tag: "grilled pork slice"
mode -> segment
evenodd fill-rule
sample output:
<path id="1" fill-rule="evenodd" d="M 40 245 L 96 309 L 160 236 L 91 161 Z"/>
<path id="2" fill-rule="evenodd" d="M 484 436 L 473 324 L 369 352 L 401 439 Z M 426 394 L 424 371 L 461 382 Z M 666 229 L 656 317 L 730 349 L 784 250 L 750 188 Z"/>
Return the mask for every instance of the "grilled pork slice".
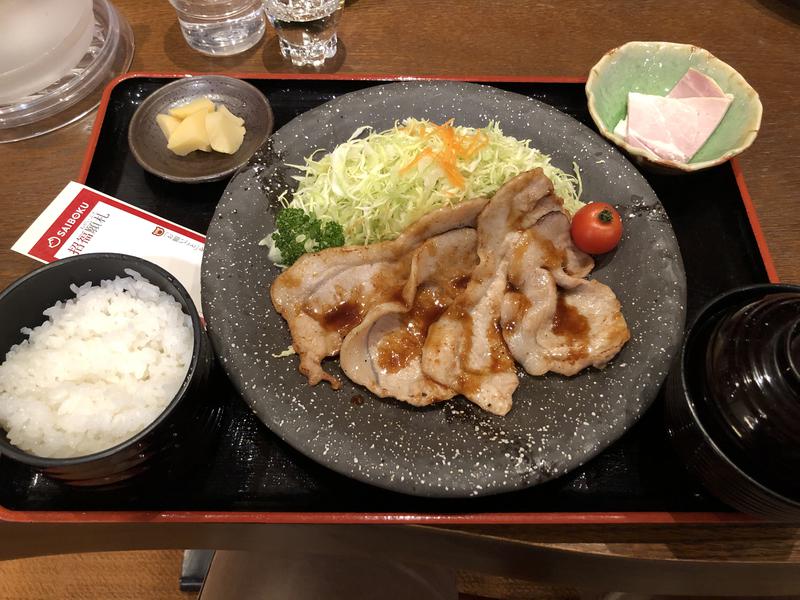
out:
<path id="1" fill-rule="evenodd" d="M 513 357 L 532 375 L 542 375 L 549 371 L 572 376 L 588 366 L 602 367 L 617 353 L 629 338 L 629 332 L 616 297 L 611 289 L 598 281 L 589 281 L 571 276 L 563 271 L 558 264 L 567 252 L 557 248 L 545 234 L 553 235 L 563 219 L 556 212 L 543 218 L 538 225 L 525 233 L 514 250 L 508 271 L 509 290 L 504 296 L 501 309 L 501 325 L 504 339 Z M 569 220 L 565 225 L 569 231 Z"/>
<path id="2" fill-rule="evenodd" d="M 448 232 L 427 240 L 414 253 L 408 280 L 403 291 L 403 299 L 378 305 L 368 312 L 364 320 L 345 337 L 340 352 L 340 363 L 345 374 L 353 381 L 364 386 L 380 397 L 392 397 L 416 406 L 423 406 L 455 396 L 455 391 L 432 380 L 423 374 L 421 367 L 422 348 L 430 326 L 463 290 L 477 262 L 477 235 L 475 229 L 466 228 Z"/>
<path id="3" fill-rule="evenodd" d="M 594 262 L 591 256 L 578 249 L 573 243 L 570 231 L 571 223 L 566 213 L 559 210 L 555 210 L 544 215 L 529 229 L 518 240 L 515 252 L 523 251 L 531 236 L 535 236 L 539 244 L 539 253 L 529 257 L 536 262 L 517 266 L 542 266 L 550 270 L 559 285 L 563 287 L 572 287 L 579 280 L 587 276 L 594 267 Z"/>
<path id="4" fill-rule="evenodd" d="M 589 366 L 602 367 L 619 352 L 630 336 L 616 296 L 609 287 L 597 281 L 586 281 L 571 289 L 557 288 L 551 274 L 543 269 L 536 269 L 527 278 L 523 291 L 507 295 L 503 302 L 502 313 L 503 336 L 514 358 L 532 375 L 542 375 L 549 371 L 571 376 Z"/>
<path id="5" fill-rule="evenodd" d="M 364 317 L 375 306 L 400 298 L 411 268 L 411 253 L 427 239 L 453 229 L 474 226 L 478 215 L 487 203 L 484 198 L 462 202 L 455 207 L 437 210 L 419 219 L 395 240 L 361 247 L 332 248 L 302 257 L 273 282 L 270 292 L 273 304 L 289 325 L 294 349 L 300 356 L 300 371 L 307 376 L 310 384 L 314 385 L 323 380 L 329 381 L 334 388 L 339 388 L 339 381 L 324 370 L 321 365 L 323 358 L 338 354 L 343 339 Z"/>
<path id="6" fill-rule="evenodd" d="M 501 187 L 478 218 L 478 254 L 480 262 L 476 268 L 465 291 L 431 327 L 423 349 L 422 362 L 423 372 L 438 383 L 453 389 L 489 412 L 503 416 L 511 409 L 513 393 L 519 384 L 514 362 L 506 347 L 500 328 L 500 310 L 506 290 L 510 253 L 525 230 L 550 212 L 561 210 L 562 202 L 553 192 L 552 184 L 539 168 L 517 176 Z"/>
<path id="7" fill-rule="evenodd" d="M 499 312 L 506 286 L 507 261 L 503 260 L 495 266 L 494 272 L 481 279 L 473 277 L 464 293 L 456 299 L 440 319 L 430 326 L 422 355 L 422 370 L 429 377 L 461 394 L 485 410 L 494 414 L 506 415 L 512 406 L 512 396 L 519 384 L 513 360 L 509 354 L 499 329 Z"/>

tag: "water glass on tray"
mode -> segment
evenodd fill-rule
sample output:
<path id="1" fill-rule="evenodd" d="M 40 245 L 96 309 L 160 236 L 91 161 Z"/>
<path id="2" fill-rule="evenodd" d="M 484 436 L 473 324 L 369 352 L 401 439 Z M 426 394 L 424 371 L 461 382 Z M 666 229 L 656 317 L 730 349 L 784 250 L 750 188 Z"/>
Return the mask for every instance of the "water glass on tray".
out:
<path id="1" fill-rule="evenodd" d="M 266 25 L 261 0 L 169 0 L 176 11 L 183 36 L 190 47 L 204 54 L 215 56 L 227 56 L 237 54 L 249 49 L 255 45 L 262 39 Z"/>
<path id="2" fill-rule="evenodd" d="M 281 52 L 284 57 L 290 59 L 295 66 L 321 66 L 325 60 L 333 57 L 337 50 L 337 36 L 336 29 L 345 0 L 263 0 L 268 19 L 278 34 Z"/>

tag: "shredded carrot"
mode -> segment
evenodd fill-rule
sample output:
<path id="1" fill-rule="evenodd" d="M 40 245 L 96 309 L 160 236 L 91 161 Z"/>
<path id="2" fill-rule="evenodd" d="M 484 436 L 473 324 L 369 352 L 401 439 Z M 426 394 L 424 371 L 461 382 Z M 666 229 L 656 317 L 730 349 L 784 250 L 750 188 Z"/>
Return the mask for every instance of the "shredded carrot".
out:
<path id="1" fill-rule="evenodd" d="M 407 165 L 400 169 L 400 174 L 403 174 L 410 170 L 414 166 L 423 158 L 427 156 L 433 156 L 433 152 L 430 148 L 426 148 L 421 152 Z"/>
<path id="2" fill-rule="evenodd" d="M 465 179 L 459 170 L 457 164 L 458 160 L 471 158 L 480 150 L 488 144 L 488 137 L 480 131 L 473 135 L 459 135 L 453 124 L 453 118 L 440 125 L 434 124 L 432 128 L 427 129 L 421 126 L 415 127 L 406 127 L 404 131 L 425 141 L 435 137 L 441 141 L 442 149 L 438 152 L 434 153 L 430 147 L 426 147 L 408 164 L 401 169 L 399 173 L 404 174 L 420 162 L 424 157 L 430 157 L 439 167 L 453 186 L 464 189 Z"/>

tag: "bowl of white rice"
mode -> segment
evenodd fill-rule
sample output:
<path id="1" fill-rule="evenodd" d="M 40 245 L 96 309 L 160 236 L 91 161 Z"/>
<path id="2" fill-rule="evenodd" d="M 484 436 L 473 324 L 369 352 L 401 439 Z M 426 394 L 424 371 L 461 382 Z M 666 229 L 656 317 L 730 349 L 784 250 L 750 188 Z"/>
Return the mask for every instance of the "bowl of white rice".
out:
<path id="1" fill-rule="evenodd" d="M 194 445 L 213 435 L 221 415 L 219 405 L 205 397 L 214 354 L 196 309 L 186 290 L 172 275 L 149 261 L 122 254 L 99 253 L 71 257 L 46 265 L 19 279 L 0 295 L 0 454 L 76 486 L 113 486 L 192 453 Z"/>

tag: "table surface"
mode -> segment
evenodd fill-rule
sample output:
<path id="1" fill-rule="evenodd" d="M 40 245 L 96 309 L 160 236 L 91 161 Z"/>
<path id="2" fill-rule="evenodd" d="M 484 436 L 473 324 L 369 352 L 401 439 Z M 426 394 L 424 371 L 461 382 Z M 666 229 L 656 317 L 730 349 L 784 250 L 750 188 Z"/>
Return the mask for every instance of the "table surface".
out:
<path id="1" fill-rule="evenodd" d="M 794 210 L 800 181 L 800 123 L 797 118 L 799 85 L 795 70 L 796 51 L 800 46 L 800 5 L 789 0 L 708 0 L 700 4 L 692 1 L 632 0 L 610 2 L 465 0 L 446 2 L 435 0 L 382 1 L 352 0 L 347 3 L 340 26 L 340 55 L 326 68 L 343 74 L 486 76 L 586 76 L 591 66 L 609 49 L 631 40 L 666 40 L 691 43 L 704 47 L 735 67 L 760 94 L 765 111 L 760 133 L 754 145 L 740 159 L 778 274 L 782 281 L 800 283 L 800 211 Z M 614 525 L 600 527 L 576 526 L 486 526 L 469 530 L 490 539 L 516 540 L 554 548 L 638 558 L 786 563 L 800 562 L 797 527 L 772 525 L 728 525 L 715 527 Z M 13 242 L 69 180 L 77 177 L 94 118 L 94 113 L 74 124 L 36 139 L 0 146 L 0 215 L 0 289 L 36 266 L 34 262 L 9 250 Z M 297 71 L 279 57 L 276 37 L 271 28 L 256 48 L 232 58 L 209 58 L 190 50 L 183 41 L 174 13 L 166 0 L 116 0 L 115 4 L 132 25 L 136 46 L 132 70 L 159 72 L 201 72 L 218 71 L 286 73 Z"/>

